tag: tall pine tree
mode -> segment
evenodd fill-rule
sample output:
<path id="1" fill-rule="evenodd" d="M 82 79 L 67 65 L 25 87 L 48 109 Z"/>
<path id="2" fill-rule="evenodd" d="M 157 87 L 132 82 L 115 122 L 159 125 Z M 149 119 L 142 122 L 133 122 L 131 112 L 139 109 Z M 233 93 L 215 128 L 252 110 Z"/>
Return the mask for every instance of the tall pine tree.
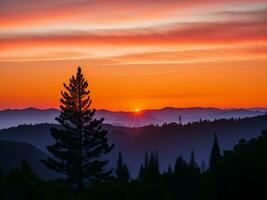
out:
<path id="1" fill-rule="evenodd" d="M 61 92 L 62 98 L 60 99 L 61 103 L 60 107 L 61 111 L 60 116 L 55 119 L 61 124 L 62 128 L 51 128 L 51 134 L 55 140 L 55 144 L 47 147 L 48 151 L 55 157 L 42 161 L 47 167 L 62 174 L 66 175 L 67 181 L 71 184 L 74 189 L 79 190 L 83 188 L 87 184 L 92 181 L 105 179 L 111 174 L 111 170 L 106 171 L 105 168 L 108 161 L 100 157 L 111 151 L 114 145 L 109 145 L 107 139 L 107 131 L 102 130 L 102 126 L 103 118 L 99 120 L 94 118 L 95 110 L 90 108 L 91 102 L 88 86 L 88 83 L 83 76 L 81 68 L 79 67 L 75 76 L 71 77 L 67 86 L 64 82 L 64 86 L 65 90 Z"/>
<path id="2" fill-rule="evenodd" d="M 210 161 L 209 170 L 212 171 L 216 171 L 218 169 L 218 165 L 222 158 L 220 149 L 216 133 L 214 136 L 214 140 L 211 153 L 210 157 Z"/>

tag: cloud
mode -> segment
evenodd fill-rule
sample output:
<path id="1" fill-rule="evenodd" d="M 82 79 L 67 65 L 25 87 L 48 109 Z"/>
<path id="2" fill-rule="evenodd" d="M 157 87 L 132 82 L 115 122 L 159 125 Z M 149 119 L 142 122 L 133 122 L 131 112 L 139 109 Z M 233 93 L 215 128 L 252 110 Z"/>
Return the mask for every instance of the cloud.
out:
<path id="1" fill-rule="evenodd" d="M 103 34 L 92 33 L 88 32 L 78 33 L 73 32 L 69 33 L 59 34 L 37 35 L 26 35 L 11 37 L 0 37 L 0 45 L 1 49 L 15 48 L 19 47 L 36 46 L 50 46 L 51 48 L 54 46 L 91 46 L 100 45 L 107 46 L 114 45 L 123 46 L 146 45 L 150 46 L 157 45 L 181 45 L 185 44 L 189 45 L 206 44 L 228 44 L 237 43 L 266 42 L 267 38 L 267 32 L 266 21 L 251 21 L 247 22 L 208 23 L 192 23 L 186 24 L 181 27 L 172 27 L 172 30 L 165 31 L 151 30 L 139 30 L 130 32 L 128 31 L 119 31 L 107 32 Z"/>
<path id="2" fill-rule="evenodd" d="M 41 27 L 45 25 L 73 25 L 78 23 L 82 25 L 86 24 L 90 26 L 100 24 L 104 25 L 121 23 L 134 25 L 148 21 L 159 21 L 163 19 L 167 20 L 175 16 L 188 15 L 188 13 L 195 14 L 202 10 L 206 11 L 215 6 L 221 7 L 226 5 L 237 4 L 241 5 L 266 3 L 266 0 L 226 0 L 222 1 L 214 0 L 147 0 L 103 0 L 99 1 L 93 0 L 78 0 L 56 1 L 48 0 L 44 1 L 24 0 L 0 0 L 0 26 L 3 28 L 15 28 L 20 27 L 24 28 L 28 26 L 32 28 L 35 27 Z"/>
<path id="3" fill-rule="evenodd" d="M 241 48 L 233 53 L 228 49 L 232 46 L 244 46 L 244 50 L 253 46 L 263 46 L 267 44 L 267 11 L 266 6 L 262 8 L 253 9 L 249 7 L 242 10 L 224 7 L 209 13 L 210 18 L 197 19 L 198 13 L 184 13 L 182 9 L 182 15 L 193 15 L 190 17 L 196 17 L 195 21 L 190 22 L 183 18 L 178 22 L 171 19 L 174 10 L 177 14 L 177 9 L 182 8 L 186 8 L 192 9 L 199 6 L 199 10 L 210 8 L 203 5 L 217 5 L 219 1 L 211 0 L 187 0 L 177 1 L 173 0 L 137 1 L 130 0 L 124 1 L 119 0 L 115 1 L 87 1 L 83 0 L 75 1 L 70 0 L 62 2 L 54 1 L 32 1 L 0 0 L 0 4 L 5 6 L 0 8 L 0 16 L 3 15 L 0 19 L 12 23 L 12 16 L 16 19 L 14 23 L 21 20 L 22 29 L 8 33 L 4 31 L 0 31 L 0 45 L 1 51 L 0 60 L 29 60 L 74 59 L 105 57 L 120 57 L 124 60 L 129 55 L 135 55 L 136 62 L 143 61 L 150 61 L 153 59 L 159 61 L 166 61 L 166 56 L 176 62 L 175 56 L 185 58 L 185 60 L 200 60 L 207 57 L 216 58 L 216 53 L 220 54 L 219 58 L 225 56 L 226 60 L 231 54 L 244 55 Z M 114 25 L 104 29 L 94 30 L 90 31 L 86 29 L 91 26 L 86 15 L 90 15 L 92 21 L 97 23 L 100 18 L 108 23 L 117 17 L 121 20 L 125 22 L 125 25 L 137 22 L 136 26 L 119 28 Z M 68 13 L 76 20 L 82 23 L 77 25 L 78 30 L 61 29 L 62 20 Z M 30 29 L 27 33 L 22 31 L 25 29 L 27 21 L 24 17 L 29 19 L 29 23 L 31 19 L 36 21 L 41 28 L 36 32 Z M 249 56 L 256 56 L 264 57 L 264 53 L 257 48 L 257 53 L 250 52 Z M 153 26 L 145 25 L 141 28 L 139 25 L 148 18 L 151 23 L 156 22 Z M 225 0 L 223 5 L 234 3 L 242 2 L 238 0 Z M 38 16 L 45 20 L 50 19 L 48 22 L 48 28 L 40 21 Z M 158 23 L 158 20 L 164 15 L 168 20 L 163 23 Z M 55 23 L 58 29 L 51 29 L 51 23 Z M 257 0 L 253 3 L 259 6 L 262 1 Z M 88 25 L 84 28 L 82 24 L 84 19 Z M 186 51 L 188 49 L 200 49 L 200 51 Z M 231 53 L 224 55 L 223 49 Z M 252 3 L 250 0 L 241 1 L 248 3 Z M 28 24 L 34 28 L 35 24 Z M 68 27 L 64 22 L 62 26 Z M 141 59 L 140 55 L 147 57 Z M 70 28 L 76 26 L 70 24 Z M 163 52 L 169 52 L 168 56 Z M 183 51 L 175 52 L 178 49 Z M 223 50 L 218 50 L 219 46 Z M 152 52 L 160 52 L 160 56 L 159 54 Z M 213 51 L 214 47 L 218 49 Z M 114 13 L 109 16 L 110 12 Z M 201 6 L 205 8 L 200 9 Z"/>
<path id="4" fill-rule="evenodd" d="M 267 45 L 264 46 L 250 46 L 228 47 L 206 48 L 197 49 L 193 49 L 174 51 L 166 51 L 160 52 L 160 51 L 126 55 L 115 57 L 113 58 L 124 64 L 151 64 L 156 63 L 158 64 L 163 63 L 168 64 L 166 63 L 180 64 L 178 63 L 211 62 L 217 62 L 238 60 L 259 59 L 267 59 Z"/>

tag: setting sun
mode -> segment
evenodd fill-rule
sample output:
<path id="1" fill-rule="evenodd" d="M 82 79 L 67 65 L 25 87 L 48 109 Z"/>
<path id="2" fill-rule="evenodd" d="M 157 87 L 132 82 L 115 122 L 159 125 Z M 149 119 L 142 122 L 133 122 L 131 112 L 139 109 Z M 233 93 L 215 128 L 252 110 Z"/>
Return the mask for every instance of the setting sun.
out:
<path id="1" fill-rule="evenodd" d="M 137 113 L 141 112 L 140 111 L 140 109 L 136 108 L 135 111 Z"/>

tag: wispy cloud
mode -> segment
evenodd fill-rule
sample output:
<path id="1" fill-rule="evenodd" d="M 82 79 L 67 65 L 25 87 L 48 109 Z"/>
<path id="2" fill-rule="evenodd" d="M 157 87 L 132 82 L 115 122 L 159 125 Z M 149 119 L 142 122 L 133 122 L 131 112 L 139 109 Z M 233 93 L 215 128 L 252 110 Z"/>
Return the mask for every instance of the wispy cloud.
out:
<path id="1" fill-rule="evenodd" d="M 30 55 L 24 55 L 29 59 L 31 54 L 35 58 L 34 49 L 39 49 L 38 55 L 44 59 L 48 54 L 47 49 L 58 54 L 59 49 L 65 49 L 66 53 L 61 52 L 60 59 L 76 58 L 80 59 L 85 58 L 91 58 L 95 56 L 111 57 L 131 54 L 151 52 L 164 52 L 160 55 L 155 53 L 150 59 L 155 59 L 155 55 L 162 58 L 167 56 L 165 52 L 170 52 L 177 48 L 185 51 L 176 55 L 184 57 L 191 55 L 185 49 L 189 47 L 196 49 L 203 49 L 203 51 L 190 51 L 196 56 L 204 56 L 203 55 L 214 57 L 214 54 L 219 53 L 222 55 L 222 51 L 216 51 L 217 46 L 225 48 L 227 57 L 227 52 L 232 45 L 243 46 L 239 49 L 243 52 L 253 46 L 258 49 L 264 49 L 267 44 L 267 26 L 266 28 L 267 19 L 263 17 L 259 17 L 263 15 L 266 16 L 265 12 L 260 12 L 259 16 L 255 12 L 249 13 L 254 17 L 250 17 L 248 21 L 214 22 L 187 23 L 181 24 L 173 24 L 161 29 L 159 27 L 148 29 L 120 30 L 114 30 L 102 32 L 69 32 L 44 34 L 4 35 L 0 36 L 0 47 L 2 50 L 2 55 L 0 59 L 16 57 L 19 55 L 12 55 L 12 51 L 20 52 L 19 49 L 28 50 Z M 246 51 L 246 53 L 252 56 L 257 54 L 252 51 Z M 204 49 L 208 47 L 210 49 L 215 48 L 214 51 L 208 51 Z M 264 55 L 263 51 L 256 51 L 262 56 Z M 40 55 L 41 51 L 44 55 Z M 73 52 L 72 56 L 69 52 Z M 171 52 L 168 56 L 172 56 Z M 153 54 L 145 54 L 148 56 Z M 234 13 L 228 14 L 231 16 Z M 112 47 L 111 52 L 109 49 Z"/>

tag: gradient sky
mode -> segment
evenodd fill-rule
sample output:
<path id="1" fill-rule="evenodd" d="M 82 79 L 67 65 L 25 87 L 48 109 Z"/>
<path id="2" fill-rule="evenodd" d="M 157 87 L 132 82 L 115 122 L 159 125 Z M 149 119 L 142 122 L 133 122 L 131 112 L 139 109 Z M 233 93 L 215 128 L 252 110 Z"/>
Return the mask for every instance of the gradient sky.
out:
<path id="1" fill-rule="evenodd" d="M 22 108 L 31 106 L 42 108 L 58 107 L 62 83 L 68 81 L 69 76 L 75 73 L 77 66 L 81 66 L 89 82 L 93 101 L 93 107 L 114 110 L 126 110 L 159 108 L 167 106 L 178 107 L 193 107 L 197 106 L 226 108 L 233 107 L 267 107 L 267 0 L 134 0 L 47 0 L 43 1 L 29 0 L 0 0 L 0 109 L 11 108 Z"/>

